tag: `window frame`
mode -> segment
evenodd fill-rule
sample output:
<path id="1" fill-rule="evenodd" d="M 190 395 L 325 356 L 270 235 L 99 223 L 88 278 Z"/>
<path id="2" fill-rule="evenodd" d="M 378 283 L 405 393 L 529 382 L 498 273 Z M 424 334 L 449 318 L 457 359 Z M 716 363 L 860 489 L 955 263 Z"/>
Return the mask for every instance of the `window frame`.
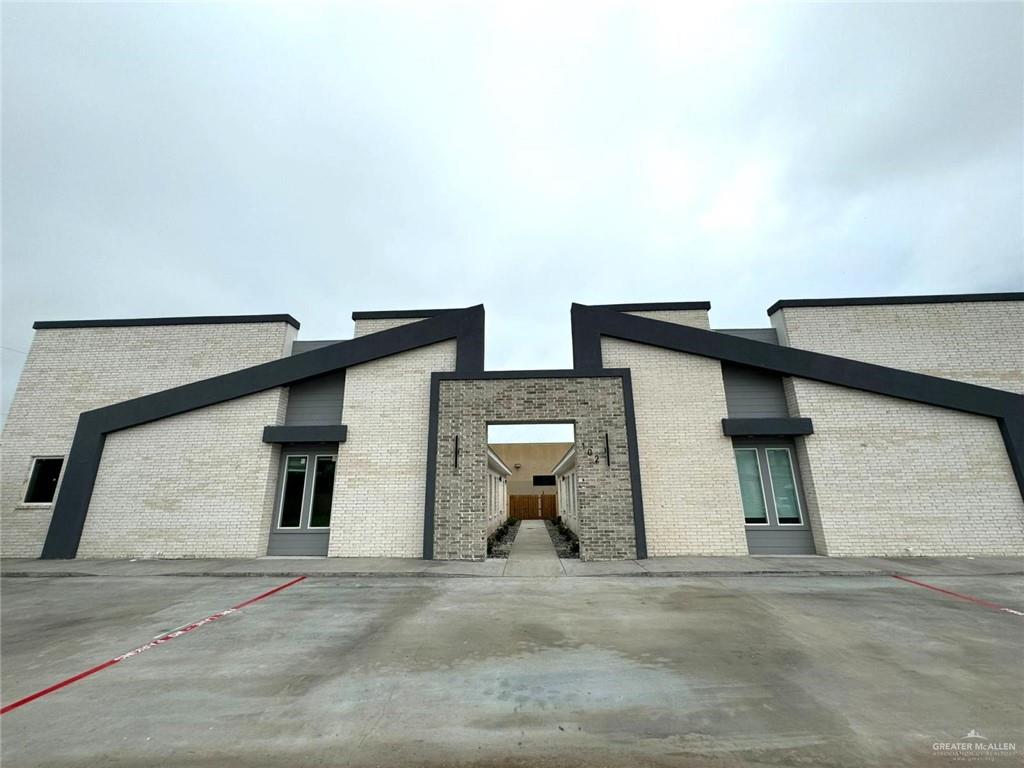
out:
<path id="1" fill-rule="evenodd" d="M 309 453 L 289 452 L 284 455 L 282 463 L 282 475 L 280 481 L 280 497 L 278 503 L 278 512 L 276 518 L 275 531 L 286 532 L 293 532 L 305 530 L 302 524 L 305 515 L 306 497 L 309 481 Z M 288 458 L 299 457 L 306 459 L 306 465 L 304 471 L 302 496 L 301 501 L 299 525 L 286 527 L 281 525 L 284 502 L 286 494 L 286 483 L 288 472 Z"/>
<path id="2" fill-rule="evenodd" d="M 21 497 L 20 507 L 40 508 L 51 507 L 57 498 L 62 484 L 63 477 L 67 463 L 65 455 L 50 455 L 32 455 L 29 464 L 28 473 L 24 483 L 24 487 Z M 37 462 L 47 460 L 61 460 L 61 467 L 57 479 L 52 498 L 46 502 L 33 502 L 27 501 L 27 497 L 32 484 L 33 474 L 36 468 Z"/>
<path id="3" fill-rule="evenodd" d="M 797 478 L 793 453 L 789 447 L 780 445 L 781 446 L 764 446 L 765 460 L 768 467 L 768 479 L 771 484 L 773 507 L 776 525 L 790 527 L 805 526 L 804 514 L 801 499 L 799 482 Z M 784 522 L 779 516 L 777 498 L 775 493 L 774 480 L 771 476 L 771 465 L 768 457 L 769 451 L 784 451 L 787 455 L 789 463 L 790 476 L 793 486 L 798 516 L 797 522 Z"/>
<path id="4" fill-rule="evenodd" d="M 734 465 L 736 466 L 737 478 L 738 484 L 740 479 L 739 470 L 739 466 L 735 454 L 741 451 L 748 451 L 753 453 L 758 471 L 760 488 L 762 493 L 762 501 L 764 513 L 764 522 L 756 523 L 748 522 L 746 516 L 745 511 L 742 507 L 742 486 L 740 483 L 741 511 L 744 517 L 744 525 L 752 527 L 771 527 L 772 523 L 771 514 L 771 510 L 767 502 L 767 496 L 764 473 L 761 466 L 759 451 L 757 446 L 734 446 Z"/>
<path id="5" fill-rule="evenodd" d="M 313 459 L 312 468 L 307 467 L 307 476 L 311 472 L 313 477 L 312 482 L 312 487 L 308 503 L 308 508 L 305 513 L 305 526 L 300 526 L 301 530 L 323 531 L 330 530 L 330 522 L 325 526 L 315 526 L 311 524 L 313 512 L 313 505 L 316 494 L 317 472 L 317 465 L 320 460 L 325 458 L 333 461 L 335 465 L 335 480 L 338 461 L 337 454 L 327 454 L 317 453 L 312 456 Z M 331 515 L 333 518 L 333 486 L 332 493 Z"/>

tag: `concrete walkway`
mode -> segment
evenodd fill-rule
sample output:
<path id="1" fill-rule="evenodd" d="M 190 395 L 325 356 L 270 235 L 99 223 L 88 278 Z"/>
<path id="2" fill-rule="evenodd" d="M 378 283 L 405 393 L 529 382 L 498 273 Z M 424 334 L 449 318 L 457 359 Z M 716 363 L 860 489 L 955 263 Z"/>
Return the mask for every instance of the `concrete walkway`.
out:
<path id="1" fill-rule="evenodd" d="M 0 574 L 4 577 L 103 577 L 172 576 L 195 577 L 213 576 L 234 577 L 278 576 L 369 577 L 497 577 L 529 574 L 576 577 L 628 576 L 644 577 L 747 576 L 872 576 L 898 574 L 914 577 L 952 576 L 1024 575 L 1024 557 L 991 557 L 834 558 L 815 556 L 757 556 L 735 557 L 694 556 L 664 557 L 636 560 L 584 562 L 574 558 L 558 561 L 543 527 L 537 533 L 544 534 L 531 544 L 521 528 L 510 559 L 492 559 L 481 562 L 426 560 L 415 558 L 331 558 L 267 557 L 247 559 L 105 559 L 43 560 L 28 558 L 3 558 L 0 562 Z M 527 552 L 535 548 L 542 553 L 535 559 Z M 542 550 L 541 540 L 548 549 Z"/>
<path id="2" fill-rule="evenodd" d="M 510 577 L 558 577 L 565 574 L 543 520 L 524 520 L 520 524 L 516 537 L 512 545 L 503 575 Z"/>

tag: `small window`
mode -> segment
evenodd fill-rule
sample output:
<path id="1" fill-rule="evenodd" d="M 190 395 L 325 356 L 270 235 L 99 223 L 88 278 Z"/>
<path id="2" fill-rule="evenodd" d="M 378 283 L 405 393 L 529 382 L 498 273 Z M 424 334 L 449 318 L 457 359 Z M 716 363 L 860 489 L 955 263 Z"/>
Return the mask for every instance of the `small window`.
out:
<path id="1" fill-rule="evenodd" d="M 533 475 L 533 486 L 556 486 L 556 480 L 554 475 Z"/>
<path id="2" fill-rule="evenodd" d="M 35 458 L 25 498 L 25 503 L 36 504 L 46 504 L 51 503 L 55 497 L 63 463 L 63 458 Z"/>

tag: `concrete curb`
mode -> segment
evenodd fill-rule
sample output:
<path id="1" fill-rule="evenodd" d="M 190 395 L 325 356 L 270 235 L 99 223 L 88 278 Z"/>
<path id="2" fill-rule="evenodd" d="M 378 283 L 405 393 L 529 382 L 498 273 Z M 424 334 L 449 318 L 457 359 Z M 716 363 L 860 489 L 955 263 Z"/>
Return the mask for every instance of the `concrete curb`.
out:
<path id="1" fill-rule="evenodd" d="M 980 574 L 946 573 L 915 574 L 897 571 L 842 571 L 832 570 L 810 571 L 698 571 L 634 572 L 526 577 L 483 574 L 422 572 L 322 572 L 295 570 L 280 570 L 276 571 L 255 571 L 223 572 L 217 571 L 153 574 L 114 574 L 71 572 L 52 572 L 38 573 L 23 571 L 3 572 L 0 578 L 197 578 L 281 578 L 305 576 L 311 579 L 320 578 L 356 578 L 360 579 L 383 578 L 501 579 L 540 578 L 680 578 L 751 577 L 879 577 L 900 575 L 921 578 L 978 578 L 1002 576 L 1024 576 L 1022 571 L 991 572 Z"/>
<path id="2" fill-rule="evenodd" d="M 305 576 L 309 578 L 490 578 L 504 578 L 500 575 L 492 574 L 473 574 L 413 572 L 330 572 L 297 571 L 272 571 L 260 572 L 256 571 L 222 572 L 217 571 L 207 572 L 186 572 L 155 574 L 115 574 L 68 572 L 50 572 L 44 573 L 22 572 L 7 572 L 0 574 L 0 578 L 166 578 L 259 578 L 263 577 L 278 578 Z"/>

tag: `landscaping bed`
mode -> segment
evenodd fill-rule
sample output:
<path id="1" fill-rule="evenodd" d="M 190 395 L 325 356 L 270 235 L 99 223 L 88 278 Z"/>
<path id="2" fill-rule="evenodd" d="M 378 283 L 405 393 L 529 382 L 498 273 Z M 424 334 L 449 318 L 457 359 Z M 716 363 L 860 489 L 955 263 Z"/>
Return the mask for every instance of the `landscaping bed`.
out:
<path id="1" fill-rule="evenodd" d="M 545 525 L 559 558 L 579 558 L 579 540 L 575 533 L 565 526 L 560 516 L 552 520 L 545 520 Z"/>
<path id="2" fill-rule="evenodd" d="M 492 558 L 508 558 L 511 548 L 519 528 L 520 521 L 509 518 L 488 537 L 487 544 L 487 557 Z"/>

